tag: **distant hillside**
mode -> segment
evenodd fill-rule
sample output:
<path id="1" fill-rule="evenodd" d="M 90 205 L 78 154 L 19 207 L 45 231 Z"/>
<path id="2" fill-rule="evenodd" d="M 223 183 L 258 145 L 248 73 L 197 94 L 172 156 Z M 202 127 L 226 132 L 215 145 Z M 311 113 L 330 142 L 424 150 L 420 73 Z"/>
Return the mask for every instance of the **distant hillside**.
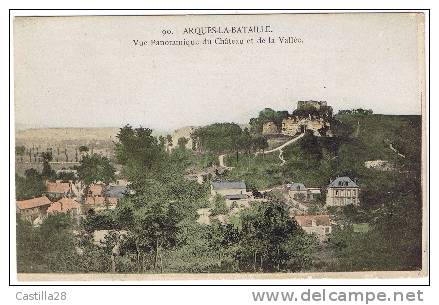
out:
<path id="1" fill-rule="evenodd" d="M 38 143 L 75 141 L 85 143 L 97 141 L 115 141 L 119 128 L 37 128 L 33 129 L 18 130 L 16 133 L 16 140 L 17 144 L 21 144 Z"/>

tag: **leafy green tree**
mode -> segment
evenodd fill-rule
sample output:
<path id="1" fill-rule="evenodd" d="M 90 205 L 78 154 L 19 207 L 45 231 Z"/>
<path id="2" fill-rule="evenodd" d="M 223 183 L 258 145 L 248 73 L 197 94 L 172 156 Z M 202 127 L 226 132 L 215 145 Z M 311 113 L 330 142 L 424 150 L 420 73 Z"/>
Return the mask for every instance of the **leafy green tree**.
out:
<path id="1" fill-rule="evenodd" d="M 167 144 L 168 148 L 168 151 L 173 145 L 173 139 L 171 135 L 169 133 L 166 137 Z"/>
<path id="2" fill-rule="evenodd" d="M 49 162 L 51 162 L 53 158 L 52 156 L 52 152 L 51 151 L 41 152 L 41 157 L 43 161 L 43 167 L 41 175 L 42 175 L 43 179 L 53 179 L 55 176 L 55 172 L 51 167 Z"/>
<path id="3" fill-rule="evenodd" d="M 195 140 L 199 149 L 205 152 L 211 152 L 216 154 L 228 152 L 235 152 L 239 150 L 240 136 L 241 138 L 242 131 L 239 125 L 234 123 L 217 123 L 202 127 L 195 130 L 192 134 L 192 136 Z"/>
<path id="4" fill-rule="evenodd" d="M 185 149 L 187 144 L 189 141 L 188 139 L 184 137 L 180 137 L 178 140 L 177 144 L 179 149 Z"/>
<path id="5" fill-rule="evenodd" d="M 79 152 L 82 153 L 86 153 L 90 150 L 89 149 L 87 146 L 83 145 L 82 144 L 79 148 Z"/>
<path id="6" fill-rule="evenodd" d="M 93 183 L 100 182 L 107 184 L 115 180 L 115 168 L 111 165 L 110 161 L 107 157 L 97 154 L 91 154 L 83 157 L 78 168 L 78 175 L 82 182 L 83 181 L 85 185 L 89 186 Z"/>
<path id="7" fill-rule="evenodd" d="M 17 262 L 18 272 L 60 272 L 75 271 L 78 256 L 76 252 L 75 243 L 75 239 L 72 230 L 73 221 L 68 214 L 57 214 L 48 216 L 39 227 L 34 227 L 17 216 Z"/>
<path id="8" fill-rule="evenodd" d="M 262 127 L 264 123 L 268 122 L 272 122 L 280 128 L 282 124 L 282 120 L 288 117 L 289 116 L 288 111 L 276 111 L 270 108 L 266 108 L 259 112 L 259 113 L 257 118 L 251 118 L 250 121 L 251 130 L 253 133 L 260 134 L 262 131 Z"/>
<path id="9" fill-rule="evenodd" d="M 240 234 L 239 250 L 237 255 L 241 268 L 248 271 L 279 271 L 283 270 L 292 271 L 298 271 L 303 269 L 310 263 L 310 248 L 311 242 L 308 237 L 293 219 L 289 216 L 287 208 L 283 203 L 273 201 L 264 203 L 255 203 L 250 209 L 242 211 L 241 218 L 242 228 Z"/>
<path id="10" fill-rule="evenodd" d="M 166 138 L 164 136 L 160 135 L 158 138 L 159 142 L 159 145 L 164 148 L 166 145 Z"/>
<path id="11" fill-rule="evenodd" d="M 211 216 L 214 216 L 222 214 L 226 214 L 230 211 L 229 210 L 227 207 L 226 202 L 224 197 L 220 195 L 216 195 L 213 200 L 213 207 L 211 210 Z"/>
<path id="12" fill-rule="evenodd" d="M 24 177 L 17 175 L 15 180 L 16 182 L 16 196 L 17 200 L 22 200 L 40 196 L 45 192 L 45 186 L 44 181 L 41 175 L 38 171 L 32 168 L 25 171 L 25 175 Z"/>
<path id="13" fill-rule="evenodd" d="M 137 177 L 159 169 L 162 163 L 165 159 L 165 154 L 164 149 L 158 142 L 157 138 L 151 135 L 153 134 L 151 129 L 141 127 L 133 129 L 129 124 L 121 128 L 117 136 L 118 140 L 116 144 L 116 156 L 118 163 L 122 165 L 124 174 L 132 181 L 136 181 Z"/>
<path id="14" fill-rule="evenodd" d="M 258 136 L 253 139 L 253 147 L 257 150 L 262 150 L 262 153 L 265 154 L 265 150 L 269 147 L 267 140 L 264 136 Z"/>
<path id="15" fill-rule="evenodd" d="M 26 150 L 25 146 L 16 146 L 15 149 L 16 155 L 19 156 L 24 156 Z"/>

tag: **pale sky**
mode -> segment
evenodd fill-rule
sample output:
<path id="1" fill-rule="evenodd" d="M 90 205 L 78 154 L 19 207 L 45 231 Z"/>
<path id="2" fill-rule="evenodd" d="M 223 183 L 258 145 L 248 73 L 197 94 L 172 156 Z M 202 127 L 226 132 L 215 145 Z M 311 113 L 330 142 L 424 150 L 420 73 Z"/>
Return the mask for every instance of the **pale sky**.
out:
<path id="1" fill-rule="evenodd" d="M 14 23 L 15 115 L 16 124 L 31 127 L 118 127 L 127 123 L 165 130 L 191 125 L 202 125 L 215 122 L 229 121 L 245 123 L 265 107 L 292 112 L 299 100 L 325 100 L 336 110 L 362 107 L 373 109 L 375 113 L 392 114 L 420 114 L 422 62 L 420 25 L 421 15 L 384 13 L 379 14 L 335 14 L 208 16 L 150 17 L 63 17 L 16 18 Z M 132 40 L 166 40 L 231 38 L 245 40 L 271 36 L 277 41 L 273 44 L 177 46 L 135 46 Z M 184 29 L 190 27 L 221 26 L 248 26 L 269 25 L 272 32 L 256 34 L 229 34 L 183 35 Z M 303 39 L 303 44 L 279 44 L 278 36 L 293 36 Z M 174 34 L 162 36 L 162 30 L 171 30 Z"/>

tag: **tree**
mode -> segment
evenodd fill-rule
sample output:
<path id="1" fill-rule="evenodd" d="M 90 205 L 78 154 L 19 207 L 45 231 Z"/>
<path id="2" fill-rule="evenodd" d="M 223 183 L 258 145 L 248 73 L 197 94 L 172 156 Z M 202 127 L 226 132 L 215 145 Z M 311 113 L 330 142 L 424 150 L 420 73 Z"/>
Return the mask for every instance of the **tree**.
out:
<path id="1" fill-rule="evenodd" d="M 33 168 L 32 168 L 25 171 L 25 176 L 23 177 L 16 174 L 16 196 L 17 200 L 21 200 L 28 199 L 40 196 L 45 192 L 45 186 L 43 178 L 39 172 Z"/>
<path id="2" fill-rule="evenodd" d="M 165 152 L 163 147 L 159 143 L 157 138 L 152 135 L 152 130 L 150 129 L 141 127 L 134 129 L 129 125 L 122 127 L 117 135 L 118 141 L 116 144 L 116 156 L 118 163 L 122 165 L 124 174 L 133 182 L 140 176 L 145 176 L 145 174 L 153 172 L 160 168 L 160 164 L 165 160 Z"/>
<path id="3" fill-rule="evenodd" d="M 75 238 L 72 232 L 73 226 L 73 222 L 69 215 L 60 213 L 48 216 L 39 227 L 35 227 L 23 220 L 17 214 L 17 264 L 18 272 L 60 272 L 75 271 L 78 261 L 78 257 L 75 247 Z"/>
<path id="4" fill-rule="evenodd" d="M 214 198 L 213 203 L 213 209 L 211 209 L 211 216 L 214 216 L 222 214 L 227 214 L 229 211 L 227 207 L 226 202 L 224 197 L 220 195 L 216 195 Z"/>
<path id="5" fill-rule="evenodd" d="M 87 186 L 97 182 L 102 182 L 107 184 L 115 180 L 115 168 L 111 165 L 110 160 L 106 157 L 99 154 L 91 154 L 83 157 L 78 168 L 78 176 Z"/>
<path id="6" fill-rule="evenodd" d="M 255 149 L 256 150 L 262 150 L 263 156 L 265 153 L 265 149 L 269 148 L 267 139 L 263 136 L 258 136 L 253 139 L 253 146 Z"/>
<path id="7" fill-rule="evenodd" d="M 168 147 L 168 151 L 173 145 L 173 140 L 172 136 L 168 134 L 166 137 Z"/>
<path id="8" fill-rule="evenodd" d="M 196 143 L 197 148 L 205 152 L 209 152 L 217 154 L 221 153 L 234 151 L 234 152 L 238 151 L 239 147 L 239 139 L 242 133 L 242 131 L 239 125 L 234 123 L 217 123 L 202 127 L 195 130 L 192 134 L 192 136 Z"/>
<path id="9" fill-rule="evenodd" d="M 52 169 L 49 162 L 53 159 L 51 151 L 41 152 L 41 157 L 43 161 L 43 167 L 41 175 L 42 175 L 43 179 L 51 179 L 55 177 L 55 171 L 53 170 Z"/>
<path id="10" fill-rule="evenodd" d="M 242 212 L 241 217 L 242 228 L 240 234 L 239 250 L 237 254 L 241 266 L 244 270 L 257 272 L 257 270 L 270 271 L 279 271 L 283 270 L 292 271 L 298 271 L 304 269 L 310 261 L 310 246 L 312 242 L 294 220 L 289 216 L 287 207 L 283 203 L 275 201 L 259 203 L 254 204 L 251 208 Z"/>
<path id="11" fill-rule="evenodd" d="M 165 137 L 160 135 L 158 138 L 160 146 L 163 147 L 167 146 L 166 145 L 166 139 Z"/>
<path id="12" fill-rule="evenodd" d="M 89 149 L 87 146 L 83 145 L 82 144 L 79 148 L 79 152 L 82 153 L 86 153 L 90 150 Z"/>
<path id="13" fill-rule="evenodd" d="M 16 146 L 15 151 L 17 156 L 24 156 L 26 150 L 25 146 Z"/>
<path id="14" fill-rule="evenodd" d="M 281 127 L 282 121 L 284 119 L 288 117 L 289 116 L 288 111 L 276 111 L 270 108 L 266 108 L 259 112 L 259 114 L 257 118 L 251 118 L 249 124 L 250 122 L 251 129 L 253 133 L 260 134 L 262 131 L 263 124 L 268 122 L 272 122 L 279 127 Z"/>
<path id="15" fill-rule="evenodd" d="M 183 149 L 182 150 L 186 148 L 186 146 L 189 141 L 188 139 L 184 137 L 180 137 L 178 140 L 177 144 L 179 149 Z"/>

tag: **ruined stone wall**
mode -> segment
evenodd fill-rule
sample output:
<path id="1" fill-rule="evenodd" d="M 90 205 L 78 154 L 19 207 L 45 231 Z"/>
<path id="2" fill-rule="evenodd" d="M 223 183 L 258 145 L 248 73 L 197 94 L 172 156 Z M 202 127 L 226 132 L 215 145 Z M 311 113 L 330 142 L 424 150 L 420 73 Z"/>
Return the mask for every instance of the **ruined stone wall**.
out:
<path id="1" fill-rule="evenodd" d="M 263 124 L 262 130 L 262 134 L 266 135 L 269 134 L 277 134 L 279 133 L 279 129 L 275 123 L 273 122 L 267 122 Z"/>
<path id="2" fill-rule="evenodd" d="M 287 135 L 293 136 L 296 134 L 300 132 L 300 127 L 298 121 L 299 120 L 295 117 L 288 117 L 282 121 L 282 134 Z"/>
<path id="3" fill-rule="evenodd" d="M 307 130 L 311 130 L 316 136 L 321 136 L 318 130 L 326 126 L 330 126 L 322 119 L 312 119 L 306 118 L 290 117 L 283 120 L 282 123 L 282 134 L 286 135 L 293 136 L 299 133 L 301 133 Z"/>

